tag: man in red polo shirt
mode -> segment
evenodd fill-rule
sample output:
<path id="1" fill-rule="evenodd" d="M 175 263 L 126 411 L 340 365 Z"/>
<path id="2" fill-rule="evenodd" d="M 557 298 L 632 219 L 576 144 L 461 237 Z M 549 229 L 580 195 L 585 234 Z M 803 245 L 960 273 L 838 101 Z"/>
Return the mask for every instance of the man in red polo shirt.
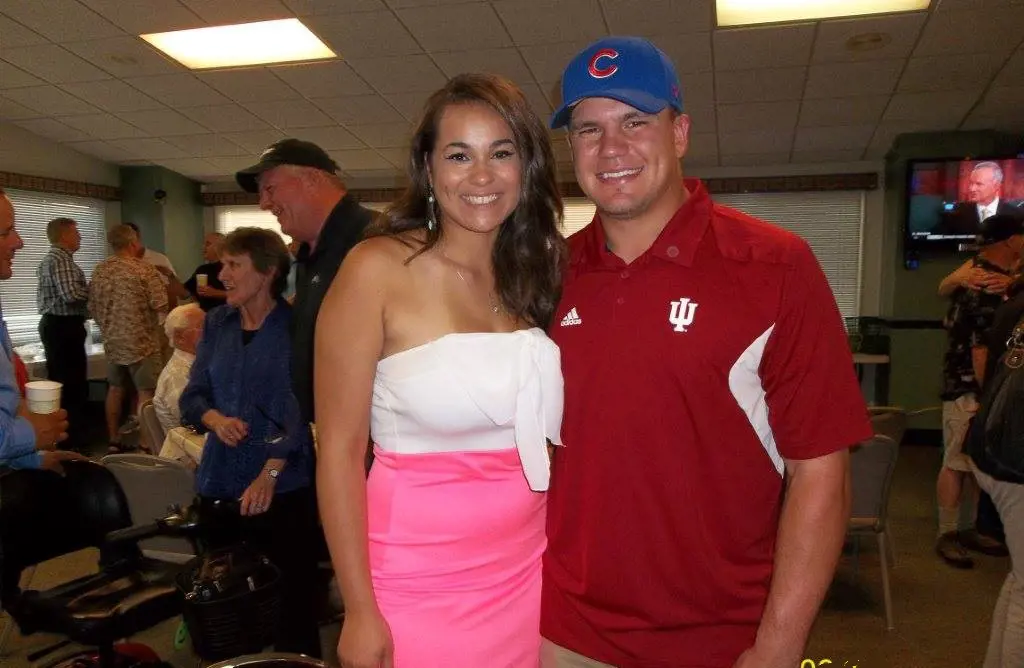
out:
<path id="1" fill-rule="evenodd" d="M 606 38 L 586 48 L 567 66 L 562 85 L 564 104 L 551 119 L 553 129 L 568 125 L 577 180 L 599 210 L 593 222 L 570 240 L 571 254 L 562 299 L 549 333 L 561 348 L 566 397 L 562 447 L 554 455 L 542 613 L 545 668 L 612 666 L 620 668 L 796 668 L 840 553 L 849 512 L 848 447 L 872 436 L 835 300 L 814 255 L 802 239 L 777 227 L 715 204 L 699 179 L 683 179 L 680 161 L 687 149 L 689 126 L 672 62 L 649 42 L 635 38 Z"/>

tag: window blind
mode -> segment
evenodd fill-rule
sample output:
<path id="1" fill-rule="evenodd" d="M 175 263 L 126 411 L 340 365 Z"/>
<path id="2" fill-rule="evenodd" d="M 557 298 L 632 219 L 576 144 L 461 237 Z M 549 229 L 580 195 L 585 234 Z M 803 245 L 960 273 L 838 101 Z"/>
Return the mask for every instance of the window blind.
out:
<path id="1" fill-rule="evenodd" d="M 859 316 L 861 284 L 862 237 L 864 206 L 864 191 L 835 191 L 831 192 L 800 192 L 715 195 L 716 202 L 772 223 L 797 234 L 807 241 L 817 258 L 831 287 L 841 314 L 845 317 Z"/>
<path id="2" fill-rule="evenodd" d="M 24 247 L 16 253 L 13 264 L 13 277 L 0 283 L 0 302 L 14 347 L 39 342 L 38 329 L 39 315 L 37 309 L 37 267 L 51 246 L 45 231 L 49 221 L 58 217 L 68 217 L 75 220 L 82 239 L 80 250 L 74 254 L 75 262 L 82 268 L 88 280 L 97 264 L 107 257 L 105 217 L 105 205 L 102 200 L 8 189 L 7 194 L 15 209 L 15 226 L 24 242 Z"/>
<path id="3" fill-rule="evenodd" d="M 291 242 L 291 237 L 282 233 L 280 225 L 274 215 L 269 211 L 261 210 L 258 205 L 239 205 L 235 206 L 222 206 L 214 207 L 215 231 L 226 235 L 241 227 L 254 227 L 272 230 L 281 236 L 286 244 Z"/>

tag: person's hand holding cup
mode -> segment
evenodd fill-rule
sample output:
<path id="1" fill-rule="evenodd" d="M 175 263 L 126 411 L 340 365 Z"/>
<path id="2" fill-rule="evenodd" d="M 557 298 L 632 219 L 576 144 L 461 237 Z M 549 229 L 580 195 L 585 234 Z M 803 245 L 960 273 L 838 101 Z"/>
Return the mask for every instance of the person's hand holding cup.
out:
<path id="1" fill-rule="evenodd" d="M 32 425 L 36 438 L 36 449 L 41 450 L 53 450 L 58 443 L 67 439 L 68 424 L 66 411 L 60 408 L 60 399 L 62 384 L 54 381 L 43 380 L 28 382 L 25 389 L 27 408 L 26 417 Z"/>

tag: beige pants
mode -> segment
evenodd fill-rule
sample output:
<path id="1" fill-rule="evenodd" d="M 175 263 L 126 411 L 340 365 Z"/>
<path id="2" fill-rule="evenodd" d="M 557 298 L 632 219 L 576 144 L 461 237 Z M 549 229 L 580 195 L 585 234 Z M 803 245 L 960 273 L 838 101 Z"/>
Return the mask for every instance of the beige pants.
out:
<path id="1" fill-rule="evenodd" d="M 591 659 L 561 647 L 543 638 L 541 650 L 541 668 L 615 668 L 614 666 Z"/>

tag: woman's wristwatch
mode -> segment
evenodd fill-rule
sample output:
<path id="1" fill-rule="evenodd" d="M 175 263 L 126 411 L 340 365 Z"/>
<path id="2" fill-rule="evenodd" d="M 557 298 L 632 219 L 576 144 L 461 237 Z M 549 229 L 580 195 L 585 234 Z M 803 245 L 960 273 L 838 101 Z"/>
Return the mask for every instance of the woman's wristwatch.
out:
<path id="1" fill-rule="evenodd" d="M 268 467 L 263 470 L 270 478 L 276 482 L 280 474 L 280 470 L 278 469 Z"/>

